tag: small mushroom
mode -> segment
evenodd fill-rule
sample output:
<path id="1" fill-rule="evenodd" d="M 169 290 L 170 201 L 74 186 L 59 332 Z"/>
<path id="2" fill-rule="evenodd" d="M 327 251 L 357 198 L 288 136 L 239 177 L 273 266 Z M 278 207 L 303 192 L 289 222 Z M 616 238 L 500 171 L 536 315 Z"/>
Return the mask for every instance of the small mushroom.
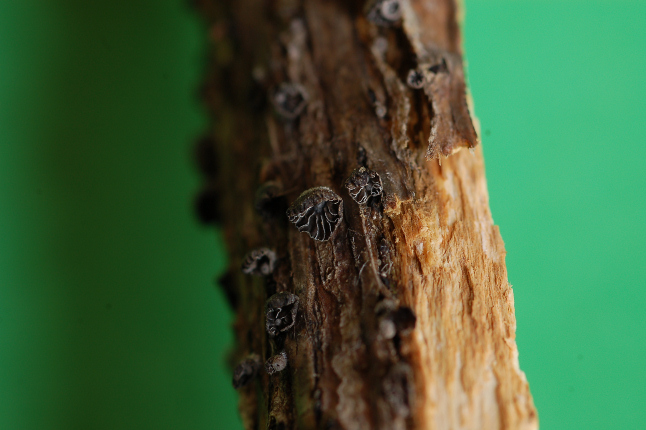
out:
<path id="1" fill-rule="evenodd" d="M 377 316 L 378 326 L 379 332 L 384 339 L 392 339 L 397 335 L 397 330 L 394 322 L 390 316 L 396 307 L 396 303 L 390 299 L 385 299 L 378 303 L 375 309 L 375 312 Z"/>
<path id="2" fill-rule="evenodd" d="M 280 353 L 269 358 L 265 363 L 265 367 L 267 374 L 271 375 L 275 373 L 280 372 L 286 368 L 288 361 L 287 355 L 285 351 L 281 351 Z"/>
<path id="3" fill-rule="evenodd" d="M 268 181 L 260 186 L 256 192 L 254 200 L 254 207 L 261 216 L 266 219 L 274 218 L 276 215 L 284 213 L 287 206 L 283 192 L 282 186 L 278 182 L 272 181 Z"/>
<path id="4" fill-rule="evenodd" d="M 396 336 L 397 332 L 396 327 L 394 323 L 391 319 L 387 318 L 382 318 L 384 319 L 379 320 L 379 332 L 384 339 L 392 339 Z"/>
<path id="5" fill-rule="evenodd" d="M 378 265 L 379 273 L 382 278 L 388 277 L 392 268 L 393 264 L 391 256 L 391 250 L 389 244 L 383 237 L 378 244 L 378 256 L 379 260 Z"/>
<path id="6" fill-rule="evenodd" d="M 349 178 L 346 181 L 344 185 L 348 190 L 350 195 L 354 201 L 360 204 L 366 204 L 371 199 L 376 199 L 382 195 L 383 189 L 381 179 L 377 173 L 364 167 L 359 167 L 353 171 Z"/>
<path id="7" fill-rule="evenodd" d="M 387 113 L 387 108 L 383 101 L 378 99 L 375 93 L 372 89 L 368 89 L 368 95 L 370 102 L 372 105 L 378 118 L 382 119 L 386 117 Z"/>
<path id="8" fill-rule="evenodd" d="M 213 186 L 207 186 L 199 192 L 195 199 L 194 204 L 196 215 L 201 223 L 207 225 L 214 224 L 220 220 L 220 207 L 219 209 L 220 195 L 219 190 Z"/>
<path id="9" fill-rule="evenodd" d="M 374 104 L 375 114 L 376 114 L 378 118 L 383 119 L 386 117 L 387 113 L 387 108 L 384 104 L 384 103 L 380 101 L 376 101 Z"/>
<path id="10" fill-rule="evenodd" d="M 265 291 L 268 296 L 275 294 L 277 290 L 278 284 L 274 278 L 275 277 L 268 276 L 264 278 L 264 283 Z"/>
<path id="11" fill-rule="evenodd" d="M 427 70 L 428 70 L 429 73 L 435 74 L 448 72 L 448 67 L 446 61 L 446 59 L 442 57 L 441 61 L 439 63 L 429 66 Z"/>
<path id="12" fill-rule="evenodd" d="M 343 201 L 336 193 L 329 188 L 325 187 L 316 187 L 303 192 L 292 204 L 287 211 L 287 216 L 290 222 L 294 223 L 300 232 L 306 232 L 312 239 L 320 241 L 328 241 L 343 217 Z"/>
<path id="13" fill-rule="evenodd" d="M 247 358 L 239 363 L 235 369 L 233 375 L 233 388 L 238 389 L 246 385 L 254 379 L 257 374 L 261 364 L 260 358 L 257 354 L 253 354 Z"/>
<path id="14" fill-rule="evenodd" d="M 258 248 L 253 250 L 246 255 L 243 261 L 241 269 L 244 274 L 260 276 L 267 276 L 271 274 L 275 268 L 277 259 L 276 253 L 271 249 L 262 247 L 264 248 Z"/>
<path id="15" fill-rule="evenodd" d="M 256 69 L 252 72 L 252 79 L 248 88 L 246 99 L 246 105 L 251 112 L 258 114 L 263 112 L 267 104 L 267 92 L 265 87 L 262 81 L 257 80 L 253 74 Z"/>
<path id="16" fill-rule="evenodd" d="M 232 309 L 236 310 L 239 300 L 239 293 L 236 287 L 236 281 L 232 270 L 227 270 L 223 275 L 216 279 L 216 283 L 222 290 L 228 302 Z"/>
<path id="17" fill-rule="evenodd" d="M 385 299 L 380 302 L 375 309 L 378 318 L 379 330 L 384 339 L 391 339 L 398 335 L 407 335 L 413 330 L 416 324 L 416 317 L 413 312 L 409 307 L 403 306 L 396 307 L 395 302 L 389 299 Z"/>
<path id="18" fill-rule="evenodd" d="M 410 333 L 414 328 L 416 324 L 416 316 L 410 308 L 405 306 L 401 306 L 395 311 L 390 315 L 390 317 L 394 323 L 398 333 L 404 335 Z"/>
<path id="19" fill-rule="evenodd" d="M 402 15 L 400 0 L 375 0 L 373 3 L 368 12 L 367 17 L 369 20 L 380 26 L 391 26 L 400 20 Z"/>
<path id="20" fill-rule="evenodd" d="M 391 368 L 383 379 L 382 386 L 384 397 L 390 406 L 393 412 L 400 417 L 405 418 L 409 416 L 414 402 L 414 378 L 410 365 L 404 362 L 400 362 L 392 366 Z"/>
<path id="21" fill-rule="evenodd" d="M 194 152 L 194 161 L 200 171 L 206 178 L 215 177 L 218 171 L 218 156 L 215 142 L 211 136 L 205 135 L 195 143 Z"/>
<path id="22" fill-rule="evenodd" d="M 407 78 L 407 82 L 408 86 L 414 89 L 419 89 L 423 87 L 425 81 L 424 76 L 419 70 L 413 69 L 408 72 Z"/>
<path id="23" fill-rule="evenodd" d="M 292 120 L 297 118 L 304 110 L 309 97 L 304 87 L 299 84 L 286 82 L 281 84 L 276 88 L 274 89 L 271 95 L 271 101 L 278 114 L 287 119 Z"/>
<path id="24" fill-rule="evenodd" d="M 269 418 L 269 422 L 265 430 L 286 430 L 293 427 L 288 423 L 288 418 L 279 408 L 277 412 L 270 412 Z M 279 416 L 278 417 L 272 414 L 275 413 Z"/>
<path id="25" fill-rule="evenodd" d="M 280 333 L 290 329 L 295 323 L 298 309 L 299 299 L 296 295 L 285 292 L 273 294 L 266 302 L 266 329 L 269 335 L 273 337 Z"/>

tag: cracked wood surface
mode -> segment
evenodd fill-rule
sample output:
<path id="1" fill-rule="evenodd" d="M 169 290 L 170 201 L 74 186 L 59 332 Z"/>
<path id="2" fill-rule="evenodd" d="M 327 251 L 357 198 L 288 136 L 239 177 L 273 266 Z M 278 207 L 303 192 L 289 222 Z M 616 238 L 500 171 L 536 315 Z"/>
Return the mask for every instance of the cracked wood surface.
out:
<path id="1" fill-rule="evenodd" d="M 512 288 L 507 281 L 504 245 L 489 210 L 482 153 L 468 109 L 456 8 L 453 0 L 412 0 L 399 2 L 401 18 L 386 27 L 367 20 L 363 3 L 324 0 L 240 0 L 232 1 L 201 0 L 198 6 L 210 25 L 211 63 L 202 95 L 213 114 L 212 142 L 219 169 L 207 171 L 208 190 L 219 190 L 219 211 L 232 266 L 223 283 L 237 316 L 234 326 L 237 341 L 232 366 L 252 355 L 266 360 L 286 351 L 287 367 L 270 375 L 263 370 L 239 389 L 241 414 L 248 429 L 536 429 L 537 417 L 527 382 L 518 365 Z M 306 189 L 324 186 L 342 198 L 342 218 L 328 240 L 316 241 L 290 224 L 284 212 Z M 271 337 L 265 330 L 265 303 L 269 297 L 282 291 L 298 296 L 298 310 L 294 326 Z M 384 193 L 361 204 L 354 201 L 343 184 L 358 166 L 378 173 Z M 288 119 L 265 98 L 283 83 L 297 85 L 306 107 Z M 263 277 L 241 274 L 240 267 L 249 250 L 266 247 L 276 252 L 272 274 Z M 418 90 L 407 86 L 406 77 L 411 69 L 418 69 L 425 80 Z"/>

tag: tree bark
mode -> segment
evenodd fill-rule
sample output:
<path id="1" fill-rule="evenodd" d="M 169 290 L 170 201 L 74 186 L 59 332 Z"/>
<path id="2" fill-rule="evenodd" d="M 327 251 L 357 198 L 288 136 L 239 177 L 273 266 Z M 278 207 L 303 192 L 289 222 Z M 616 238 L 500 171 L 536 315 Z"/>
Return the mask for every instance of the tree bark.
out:
<path id="1" fill-rule="evenodd" d="M 537 415 L 525 376 L 518 367 L 512 287 L 507 282 L 504 245 L 490 214 L 481 148 L 468 110 L 455 0 L 378 0 L 369 5 L 333 0 L 200 0 L 199 8 L 208 19 L 211 42 L 210 65 L 203 96 L 213 113 L 213 130 L 199 146 L 199 164 L 209 180 L 197 203 L 204 221 L 220 220 L 232 262 L 222 284 L 236 313 L 235 330 L 237 341 L 233 362 L 242 418 L 247 429 L 537 429 Z"/>

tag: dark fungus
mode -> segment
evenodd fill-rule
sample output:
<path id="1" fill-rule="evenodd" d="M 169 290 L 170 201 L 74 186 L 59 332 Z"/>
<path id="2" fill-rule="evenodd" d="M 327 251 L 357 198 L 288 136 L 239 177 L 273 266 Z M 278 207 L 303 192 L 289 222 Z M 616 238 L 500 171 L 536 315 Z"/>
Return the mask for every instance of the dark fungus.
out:
<path id="1" fill-rule="evenodd" d="M 275 416 L 271 415 L 270 418 L 269 423 L 267 427 L 267 430 L 285 430 L 289 427 L 283 422 L 277 420 Z"/>
<path id="2" fill-rule="evenodd" d="M 297 118 L 304 110 L 309 97 L 303 86 L 299 84 L 285 82 L 287 83 L 282 83 L 271 92 L 271 101 L 278 114 L 287 119 L 292 120 Z"/>
<path id="3" fill-rule="evenodd" d="M 264 248 L 258 248 L 251 251 L 246 255 L 243 261 L 241 269 L 244 274 L 260 276 L 267 276 L 271 274 L 275 268 L 277 260 L 276 254 L 272 249 L 262 247 Z"/>
<path id="4" fill-rule="evenodd" d="M 410 308 L 405 306 L 396 307 L 392 300 L 386 299 L 379 303 L 375 310 L 378 317 L 379 325 L 379 330 L 382 336 L 387 339 L 391 339 L 398 335 L 407 335 L 413 330 L 416 324 L 416 316 Z"/>
<path id="5" fill-rule="evenodd" d="M 378 256 L 379 260 L 378 263 L 379 273 L 382 278 L 387 278 L 391 270 L 393 265 L 390 246 L 386 240 L 382 238 L 379 243 L 378 248 Z"/>
<path id="6" fill-rule="evenodd" d="M 287 355 L 285 351 L 281 351 L 280 353 L 269 358 L 265 363 L 265 367 L 267 374 L 271 375 L 275 373 L 280 372 L 286 368 L 288 361 Z"/>
<path id="7" fill-rule="evenodd" d="M 229 270 L 216 280 L 217 285 L 222 289 L 228 302 L 232 309 L 236 309 L 239 301 L 238 291 L 236 287 L 234 273 L 230 270 Z"/>
<path id="8" fill-rule="evenodd" d="M 359 146 L 357 154 L 357 163 L 361 166 L 365 166 L 367 162 L 367 154 L 365 148 L 361 146 Z"/>
<path id="9" fill-rule="evenodd" d="M 375 114 L 380 118 L 385 118 L 387 114 L 387 109 L 385 105 L 381 100 L 377 99 L 376 95 L 372 89 L 368 89 L 368 95 L 370 102 L 375 110 Z"/>
<path id="10" fill-rule="evenodd" d="M 285 331 L 294 326 L 298 310 L 299 299 L 296 295 L 286 292 L 283 292 L 272 295 L 266 302 L 266 329 L 268 334 L 273 337 L 280 333 Z"/>
<path id="11" fill-rule="evenodd" d="M 419 89 L 423 87 L 425 81 L 424 76 L 419 70 L 413 69 L 408 72 L 407 78 L 407 85 L 414 89 Z"/>
<path id="12" fill-rule="evenodd" d="M 379 332 L 384 339 L 392 339 L 397 335 L 396 327 L 393 321 L 387 318 L 382 318 L 379 322 Z"/>
<path id="13" fill-rule="evenodd" d="M 287 211 L 287 216 L 290 222 L 294 223 L 297 228 L 300 232 L 306 232 L 312 239 L 320 241 L 328 241 L 343 217 L 343 202 L 340 196 L 330 189 L 326 187 L 316 187 L 303 192 L 292 204 Z"/>
<path id="14" fill-rule="evenodd" d="M 253 79 L 248 91 L 246 99 L 247 105 L 252 112 L 257 113 L 261 113 L 265 108 L 267 101 L 266 93 L 266 89 L 263 88 L 262 84 L 255 79 Z"/>
<path id="15" fill-rule="evenodd" d="M 194 201 L 196 215 L 201 223 L 207 225 L 217 223 L 220 219 L 220 208 L 219 210 L 220 195 L 218 189 L 213 186 L 207 186 L 199 192 Z"/>
<path id="16" fill-rule="evenodd" d="M 404 418 L 408 417 L 412 408 L 414 397 L 413 377 L 410 365 L 403 363 L 398 363 L 392 367 L 383 380 L 383 386 L 384 396 L 395 414 Z"/>
<path id="17" fill-rule="evenodd" d="M 393 312 L 390 317 L 394 323 L 398 333 L 401 334 L 407 334 L 411 332 L 414 328 L 416 324 L 416 317 L 412 310 L 408 307 L 402 306 Z"/>
<path id="18" fill-rule="evenodd" d="M 215 141 L 209 136 L 204 136 L 196 142 L 194 150 L 194 156 L 195 162 L 200 172 L 207 177 L 215 177 L 218 171 L 218 158 Z"/>
<path id="19" fill-rule="evenodd" d="M 264 282 L 265 290 L 267 295 L 270 296 L 276 293 L 277 287 L 278 285 L 274 278 L 268 276 L 264 278 Z"/>
<path id="20" fill-rule="evenodd" d="M 392 339 L 397 335 L 397 330 L 394 322 L 390 316 L 396 308 L 396 304 L 393 300 L 389 299 L 385 299 L 378 303 L 375 309 L 375 312 L 378 318 L 379 331 L 382 337 L 386 339 Z"/>
<path id="21" fill-rule="evenodd" d="M 233 388 L 238 389 L 248 384 L 254 379 L 257 374 L 261 364 L 259 355 L 253 354 L 244 360 L 240 362 L 234 371 L 233 376 Z"/>
<path id="22" fill-rule="evenodd" d="M 448 67 L 445 58 L 442 58 L 440 62 L 437 64 L 428 67 L 428 71 L 433 74 L 443 73 L 448 72 Z"/>
<path id="23" fill-rule="evenodd" d="M 282 186 L 278 182 L 272 181 L 268 181 L 259 187 L 256 192 L 254 200 L 254 207 L 256 210 L 263 218 L 268 219 L 273 218 L 285 211 L 287 206 L 285 198 L 282 194 L 283 190 Z"/>
<path id="24" fill-rule="evenodd" d="M 390 26 L 401 20 L 401 6 L 399 0 L 375 0 L 371 6 L 367 15 L 368 19 L 378 25 L 383 26 Z"/>
<path id="25" fill-rule="evenodd" d="M 353 200 L 360 204 L 366 204 L 371 199 L 376 199 L 382 195 L 383 189 L 382 183 L 379 175 L 375 172 L 364 167 L 356 168 L 344 184 Z"/>

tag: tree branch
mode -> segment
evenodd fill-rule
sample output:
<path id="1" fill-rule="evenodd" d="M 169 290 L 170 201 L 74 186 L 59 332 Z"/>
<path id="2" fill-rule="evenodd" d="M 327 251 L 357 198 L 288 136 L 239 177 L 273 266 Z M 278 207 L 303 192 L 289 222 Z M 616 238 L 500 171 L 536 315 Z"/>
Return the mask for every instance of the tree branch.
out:
<path id="1" fill-rule="evenodd" d="M 367 7 L 349 2 L 322 0 L 239 0 L 226 2 L 202 0 L 200 7 L 210 24 L 212 67 L 203 91 L 214 116 L 213 140 L 202 144 L 202 166 L 214 166 L 203 158 L 217 155 L 219 169 L 203 168 L 210 181 L 198 207 L 213 215 L 213 190 L 218 188 L 221 220 L 231 257 L 231 267 L 224 284 L 237 313 L 235 328 L 237 337 L 235 385 L 239 387 L 241 411 L 246 428 L 397 429 L 537 429 L 537 416 L 525 377 L 518 366 L 512 289 L 507 281 L 504 245 L 489 210 L 482 154 L 468 108 L 454 0 L 378 0 Z"/>

